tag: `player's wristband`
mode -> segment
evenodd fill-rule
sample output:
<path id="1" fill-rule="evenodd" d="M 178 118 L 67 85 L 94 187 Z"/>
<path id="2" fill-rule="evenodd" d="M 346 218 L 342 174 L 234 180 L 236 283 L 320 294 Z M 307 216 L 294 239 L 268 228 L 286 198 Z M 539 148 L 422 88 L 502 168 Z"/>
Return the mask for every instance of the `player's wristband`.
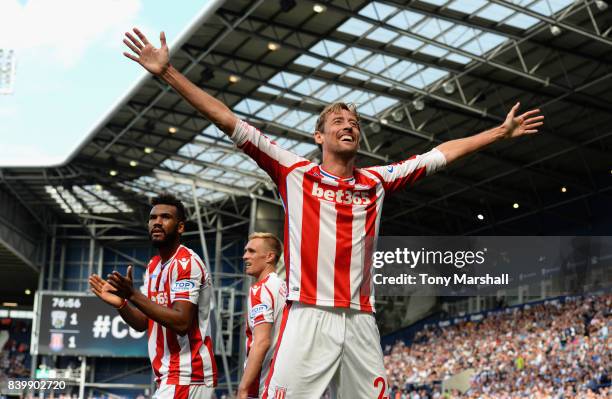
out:
<path id="1" fill-rule="evenodd" d="M 124 300 L 120 307 L 116 307 L 117 310 L 121 310 L 122 309 L 127 305 L 128 301 L 129 300 L 125 299 Z"/>

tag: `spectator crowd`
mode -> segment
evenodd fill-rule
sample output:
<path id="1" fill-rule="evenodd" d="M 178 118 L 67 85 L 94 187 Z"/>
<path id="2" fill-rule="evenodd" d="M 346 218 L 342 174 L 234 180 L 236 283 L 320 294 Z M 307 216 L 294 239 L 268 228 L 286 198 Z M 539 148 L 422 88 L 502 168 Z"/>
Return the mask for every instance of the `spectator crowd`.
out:
<path id="1" fill-rule="evenodd" d="M 610 373 L 612 341 L 609 332 L 612 322 L 612 294 L 554 301 L 492 313 L 478 321 L 469 321 L 446 327 L 428 327 L 418 333 L 410 345 L 400 342 L 386 348 L 384 359 L 391 391 L 390 399 L 408 399 L 461 398 L 480 399 L 531 398 L 540 399 L 611 398 Z M 466 370 L 471 374 L 468 390 L 445 390 L 444 381 Z"/>

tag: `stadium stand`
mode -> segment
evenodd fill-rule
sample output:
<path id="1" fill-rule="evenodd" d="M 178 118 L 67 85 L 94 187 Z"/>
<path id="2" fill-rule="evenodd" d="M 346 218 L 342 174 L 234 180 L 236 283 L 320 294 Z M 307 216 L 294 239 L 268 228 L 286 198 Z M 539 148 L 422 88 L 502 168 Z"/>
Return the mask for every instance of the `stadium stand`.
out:
<path id="1" fill-rule="evenodd" d="M 385 350 L 385 363 L 392 388 L 391 399 L 470 398 L 513 398 L 517 397 L 542 398 L 606 398 L 610 393 L 610 366 L 612 359 L 609 329 L 612 322 L 612 294 L 598 296 L 561 298 L 556 300 L 540 302 L 489 312 L 479 320 L 472 318 L 444 327 L 445 323 L 430 325 L 416 334 L 412 342 L 399 341 Z M 444 392 L 445 381 L 461 372 L 472 369 L 469 388 L 462 393 L 458 390 Z"/>
<path id="2" fill-rule="evenodd" d="M 609 236 L 612 223 L 611 193 L 612 109 L 609 0 L 409 0 L 367 0 L 285 1 L 212 0 L 173 43 L 172 64 L 198 85 L 225 103 L 282 147 L 316 162 L 321 156 L 311 137 L 318 114 L 326 103 L 338 100 L 357 102 L 362 116 L 364 145 L 360 153 L 360 167 L 397 162 L 445 141 L 487 129 L 501 121 L 510 104 L 520 100 L 524 107 L 540 106 L 546 114 L 547 130 L 520 145 L 497 145 L 389 199 L 380 223 L 380 236 L 567 235 Z M 11 302 L 32 311 L 41 292 L 86 293 L 90 273 L 105 275 L 133 263 L 138 284 L 152 252 L 143 223 L 149 214 L 149 198 L 165 190 L 178 195 L 188 207 L 186 243 L 209 263 L 216 291 L 215 350 L 219 367 L 218 397 L 228 398 L 235 390 L 244 362 L 244 298 L 249 288 L 241 258 L 247 231 L 271 231 L 282 235 L 284 205 L 267 175 L 210 123 L 192 111 L 178 95 L 150 75 L 139 80 L 98 123 L 64 163 L 50 166 L 0 166 L 0 303 Z M 482 320 L 447 321 L 447 325 L 419 329 L 418 334 L 395 344 L 396 334 L 388 335 L 387 365 L 393 388 L 392 398 L 580 397 L 609 395 L 610 337 L 609 297 L 600 297 L 535 304 L 482 315 Z M 18 372 L 57 371 L 88 369 L 79 385 L 81 397 L 148 395 L 152 387 L 149 359 L 57 354 L 33 350 L 31 359 L 26 345 L 36 350 L 37 339 L 0 334 L 0 380 Z M 421 296 L 412 303 L 396 300 L 381 304 L 377 312 L 393 323 L 387 328 L 378 320 L 383 335 L 438 309 L 436 300 L 428 308 Z M 471 374 L 468 391 L 443 392 L 466 375 Z M 76 398 L 76 378 L 71 378 L 67 393 Z M 411 305 L 420 312 L 409 322 L 406 316 Z M 582 254 L 589 259 L 598 253 L 594 247 Z M 524 299 L 516 289 L 503 295 Z"/>
<path id="3" fill-rule="evenodd" d="M 7 318 L 0 321 L 0 346 L 2 350 L 0 354 L 0 381 L 10 378 L 16 378 L 29 377 L 30 373 L 30 361 L 29 346 L 31 330 L 31 324 L 24 320 L 18 320 Z"/>

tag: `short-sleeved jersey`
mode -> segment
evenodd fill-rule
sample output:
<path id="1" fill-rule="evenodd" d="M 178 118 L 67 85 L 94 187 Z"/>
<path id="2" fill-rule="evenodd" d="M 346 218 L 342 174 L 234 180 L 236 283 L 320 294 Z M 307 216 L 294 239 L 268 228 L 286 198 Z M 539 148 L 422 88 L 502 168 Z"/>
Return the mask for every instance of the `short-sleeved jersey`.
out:
<path id="1" fill-rule="evenodd" d="M 279 335 L 280 327 L 287 291 L 285 282 L 275 273 L 271 273 L 260 281 L 256 282 L 250 287 L 248 300 L 246 332 L 246 353 L 248 357 L 253 341 L 254 335 L 253 331 L 256 326 L 263 323 L 272 323 L 272 339 L 270 347 L 265 356 L 262 365 L 260 375 L 249 389 L 249 398 L 258 398 L 263 388 L 263 382 L 267 377 L 274 350 Z"/>
<path id="2" fill-rule="evenodd" d="M 162 264 L 160 256 L 156 256 L 151 259 L 145 273 L 142 291 L 152 301 L 162 306 L 172 307 L 174 301 L 189 301 L 198 307 L 195 318 L 186 335 L 180 336 L 171 330 L 150 319 L 148 326 L 148 352 L 157 383 L 163 382 L 168 385 L 183 385 L 202 384 L 212 387 L 217 385 L 217 370 L 213 353 L 210 334 L 209 317 L 211 305 L 212 289 L 210 277 L 206 267 L 198 255 L 181 244 L 171 259 Z"/>
<path id="3" fill-rule="evenodd" d="M 239 121 L 230 139 L 257 163 L 276 182 L 285 211 L 284 236 L 284 259 L 287 270 L 288 300 L 319 306 L 348 307 L 369 312 L 374 310 L 374 288 L 371 275 L 372 253 L 378 234 L 383 201 L 386 196 L 442 168 L 447 163 L 444 155 L 436 149 L 395 164 L 354 169 L 352 177 L 344 179 L 331 175 L 318 165 L 281 148 L 259 131 L 244 121 Z"/>

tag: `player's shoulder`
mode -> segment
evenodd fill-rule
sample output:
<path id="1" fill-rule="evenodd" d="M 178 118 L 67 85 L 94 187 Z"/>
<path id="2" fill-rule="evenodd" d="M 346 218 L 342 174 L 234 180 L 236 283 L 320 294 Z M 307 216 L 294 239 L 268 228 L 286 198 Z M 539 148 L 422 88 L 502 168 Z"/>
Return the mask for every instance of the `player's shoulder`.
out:
<path id="1" fill-rule="evenodd" d="M 199 255 L 196 252 L 189 248 L 184 245 L 180 245 L 175 256 L 176 259 L 180 261 L 190 260 L 194 260 L 198 262 L 199 264 L 203 264 L 203 262 Z"/>
<path id="2" fill-rule="evenodd" d="M 355 175 L 356 185 L 360 185 L 373 186 L 382 182 L 382 178 L 381 173 L 388 166 L 372 166 L 368 167 L 360 168 L 355 168 L 354 175 Z"/>
<path id="3" fill-rule="evenodd" d="M 161 257 L 158 255 L 154 255 L 149 261 L 147 265 L 146 271 L 151 272 L 152 272 L 155 267 L 161 262 Z"/>
<path id="4" fill-rule="evenodd" d="M 285 280 L 279 277 L 277 273 L 270 273 L 264 281 L 265 286 L 272 292 L 286 292 L 286 285 Z"/>

